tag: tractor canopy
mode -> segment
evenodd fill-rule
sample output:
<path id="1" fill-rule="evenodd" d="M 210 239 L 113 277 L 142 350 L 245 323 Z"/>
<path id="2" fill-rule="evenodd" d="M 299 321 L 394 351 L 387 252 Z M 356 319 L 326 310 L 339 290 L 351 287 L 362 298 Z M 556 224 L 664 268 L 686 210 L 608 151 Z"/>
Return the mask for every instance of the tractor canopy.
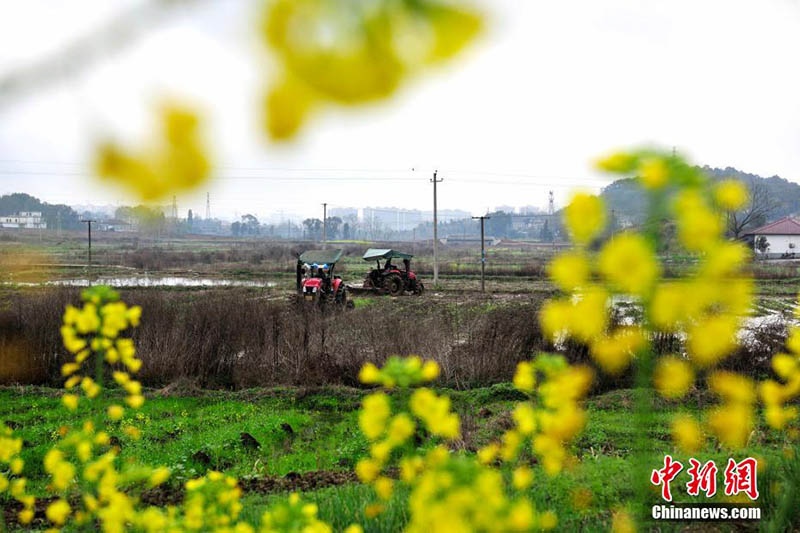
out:
<path id="1" fill-rule="evenodd" d="M 320 266 L 325 265 L 333 265 L 337 263 L 343 254 L 343 249 L 335 249 L 331 250 L 311 250 L 304 252 L 298 256 L 298 262 L 307 264 Z"/>
<path id="2" fill-rule="evenodd" d="M 413 258 L 413 255 L 396 251 L 392 249 L 378 249 L 370 248 L 363 254 L 363 260 L 368 261 L 375 261 L 381 259 L 386 259 L 399 258 L 404 260 Z"/>

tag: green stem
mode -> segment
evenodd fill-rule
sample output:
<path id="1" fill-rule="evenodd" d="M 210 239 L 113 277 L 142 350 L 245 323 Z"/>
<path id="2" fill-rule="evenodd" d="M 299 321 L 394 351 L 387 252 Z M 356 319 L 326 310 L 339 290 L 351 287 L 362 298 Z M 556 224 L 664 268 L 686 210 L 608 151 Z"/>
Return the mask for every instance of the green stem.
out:
<path id="1" fill-rule="evenodd" d="M 104 383 L 104 351 L 101 350 L 95 353 L 95 380 L 98 385 L 102 388 Z"/>
<path id="2" fill-rule="evenodd" d="M 635 433 L 634 450 L 635 454 L 633 474 L 637 505 L 642 519 L 646 519 L 650 490 L 650 471 L 652 467 L 648 438 L 649 431 L 652 426 L 654 393 L 652 387 L 652 382 L 655 358 L 649 346 L 637 353 L 635 381 L 635 408 L 634 419 Z M 648 216 L 645 226 L 645 237 L 650 241 L 657 258 L 661 243 L 660 225 L 666 214 L 666 197 L 662 191 L 656 191 L 650 194 Z M 648 313 L 653 291 L 642 298 L 643 313 L 641 326 L 644 331 L 651 331 Z"/>

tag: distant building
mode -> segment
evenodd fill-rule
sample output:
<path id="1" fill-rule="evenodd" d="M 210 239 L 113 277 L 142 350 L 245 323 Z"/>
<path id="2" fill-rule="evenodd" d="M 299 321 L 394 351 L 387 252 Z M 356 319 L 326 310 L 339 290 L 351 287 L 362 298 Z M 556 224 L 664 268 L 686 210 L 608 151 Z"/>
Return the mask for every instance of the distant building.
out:
<path id="1" fill-rule="evenodd" d="M 0 216 L 0 227 L 9 228 L 47 229 L 47 225 L 42 216 L 42 212 L 27 212 L 23 211 L 11 216 Z"/>
<path id="2" fill-rule="evenodd" d="M 118 219 L 111 219 L 100 222 L 97 224 L 100 231 L 117 232 L 132 232 L 137 231 L 136 226 L 130 222 L 124 220 Z"/>
<path id="3" fill-rule="evenodd" d="M 453 245 L 458 245 L 471 246 L 475 245 L 480 246 L 481 242 L 481 238 L 479 234 L 475 235 L 449 235 L 444 239 L 440 239 L 444 244 Z M 501 240 L 495 237 L 486 235 L 484 238 L 485 245 L 492 246 L 499 244 Z"/>
<path id="4" fill-rule="evenodd" d="M 800 223 L 792 217 L 788 216 L 758 228 L 747 233 L 745 237 L 752 240 L 755 252 L 762 257 L 772 257 L 783 258 L 794 257 L 800 253 Z"/>

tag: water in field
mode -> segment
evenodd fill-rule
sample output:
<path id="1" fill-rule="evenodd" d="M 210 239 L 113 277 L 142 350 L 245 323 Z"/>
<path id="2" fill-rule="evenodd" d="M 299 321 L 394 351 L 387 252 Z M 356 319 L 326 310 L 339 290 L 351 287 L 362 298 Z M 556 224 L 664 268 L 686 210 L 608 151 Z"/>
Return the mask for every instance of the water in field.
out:
<path id="1" fill-rule="evenodd" d="M 54 280 L 43 282 L 4 282 L 3 285 L 36 286 L 58 286 L 87 287 L 93 285 L 107 285 L 119 288 L 181 287 L 191 288 L 236 287 L 259 288 L 275 287 L 275 283 L 267 281 L 256 281 L 168 276 L 126 276 L 120 277 L 99 278 L 94 280 L 83 278 L 59 280 Z"/>

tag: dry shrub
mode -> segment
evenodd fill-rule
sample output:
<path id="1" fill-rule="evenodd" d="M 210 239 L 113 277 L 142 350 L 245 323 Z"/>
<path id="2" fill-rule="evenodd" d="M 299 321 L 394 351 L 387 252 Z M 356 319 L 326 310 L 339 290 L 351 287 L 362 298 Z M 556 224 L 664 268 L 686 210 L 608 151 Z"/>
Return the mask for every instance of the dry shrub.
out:
<path id="1" fill-rule="evenodd" d="M 201 387 L 241 388 L 258 386 L 343 384 L 356 385 L 358 370 L 367 360 L 380 364 L 389 356 L 417 354 L 436 361 L 442 366 L 442 385 L 463 388 L 511 380 L 516 364 L 542 350 L 556 351 L 542 336 L 536 320 L 540 302 L 536 297 L 504 303 L 462 302 L 430 298 L 377 298 L 375 303 L 351 311 L 322 313 L 311 307 L 289 303 L 288 299 L 268 300 L 261 291 L 233 288 L 198 291 L 140 289 L 124 291 L 123 296 L 129 304 L 143 306 L 142 325 L 133 333 L 143 365 L 140 375 L 146 386 L 162 386 L 178 380 L 187 380 Z M 78 301 L 79 290 L 47 288 L 15 294 L 8 298 L 0 315 L 0 382 L 42 383 L 61 384 L 59 370 L 65 354 L 59 332 L 64 306 Z M 768 355 L 784 346 L 786 325 L 766 324 L 750 332 L 750 340 L 724 363 L 727 368 L 758 377 L 768 372 Z M 595 392 L 633 386 L 630 371 L 614 378 L 598 372 Z M 571 363 L 593 364 L 585 346 L 572 341 L 557 347 Z M 655 337 L 654 348 L 657 353 L 681 353 L 681 340 L 672 334 Z"/>

